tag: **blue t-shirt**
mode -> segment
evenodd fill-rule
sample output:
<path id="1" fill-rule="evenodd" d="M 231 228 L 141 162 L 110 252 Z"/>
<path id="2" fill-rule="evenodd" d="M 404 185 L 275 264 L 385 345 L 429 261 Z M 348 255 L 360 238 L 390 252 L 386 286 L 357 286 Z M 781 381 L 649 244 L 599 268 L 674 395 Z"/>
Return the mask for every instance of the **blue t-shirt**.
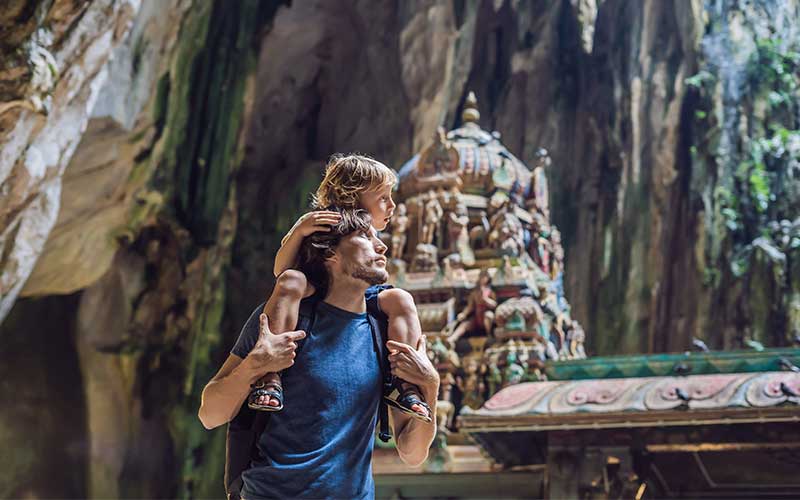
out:
<path id="1" fill-rule="evenodd" d="M 254 464 L 242 474 L 243 483 L 242 496 L 248 500 L 267 498 L 343 498 L 362 499 L 375 497 L 371 462 L 377 416 L 382 390 L 381 373 L 366 313 L 360 314 L 349 312 L 320 301 L 316 304 L 314 322 L 298 350 L 294 365 L 282 373 L 285 408 L 272 414 L 258 445 L 263 460 Z M 250 352 L 257 339 L 259 309 L 249 319 L 231 352 L 243 359 Z"/>

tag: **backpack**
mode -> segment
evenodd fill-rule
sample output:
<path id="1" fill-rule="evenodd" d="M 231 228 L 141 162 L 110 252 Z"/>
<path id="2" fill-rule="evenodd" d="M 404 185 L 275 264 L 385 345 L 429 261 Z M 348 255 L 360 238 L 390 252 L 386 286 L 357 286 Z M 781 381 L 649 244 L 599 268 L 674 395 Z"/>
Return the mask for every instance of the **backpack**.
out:
<path id="1" fill-rule="evenodd" d="M 228 423 L 226 438 L 226 450 L 224 478 L 225 489 L 228 500 L 239 500 L 243 484 L 241 474 L 250 467 L 252 461 L 261 459 L 257 445 L 259 438 L 266 428 L 271 412 L 257 411 L 249 408 L 245 399 L 237 415 Z M 391 385 L 391 375 L 388 362 L 388 351 L 385 345 L 387 338 L 388 321 L 385 315 L 368 306 L 368 320 L 372 334 L 374 351 L 378 357 L 383 380 L 384 388 Z M 296 330 L 310 331 L 313 325 L 316 305 L 320 298 L 314 295 L 301 301 Z M 391 438 L 388 421 L 388 406 L 382 397 L 378 414 L 379 425 L 379 438 L 386 443 Z M 298 352 L 302 347 L 304 338 L 298 342 Z M 260 304 L 259 309 L 263 309 L 264 304 Z"/>

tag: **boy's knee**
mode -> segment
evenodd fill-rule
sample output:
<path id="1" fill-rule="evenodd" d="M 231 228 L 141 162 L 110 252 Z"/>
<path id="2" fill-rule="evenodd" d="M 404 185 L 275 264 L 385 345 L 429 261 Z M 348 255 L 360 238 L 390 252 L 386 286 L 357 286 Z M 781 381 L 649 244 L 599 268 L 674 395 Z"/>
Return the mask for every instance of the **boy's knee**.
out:
<path id="1" fill-rule="evenodd" d="M 276 278 L 275 292 L 279 293 L 282 295 L 302 299 L 308 286 L 308 280 L 302 272 L 295 270 L 286 270 Z"/>
<path id="2" fill-rule="evenodd" d="M 389 316 L 416 316 L 417 312 L 415 303 L 411 294 L 403 289 L 393 288 L 381 292 L 378 296 L 380 308 Z"/>

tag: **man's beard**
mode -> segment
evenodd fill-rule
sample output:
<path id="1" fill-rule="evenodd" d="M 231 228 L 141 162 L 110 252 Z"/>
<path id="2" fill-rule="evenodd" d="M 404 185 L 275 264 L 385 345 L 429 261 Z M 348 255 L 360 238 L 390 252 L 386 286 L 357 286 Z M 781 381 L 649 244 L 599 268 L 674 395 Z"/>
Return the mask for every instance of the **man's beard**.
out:
<path id="1" fill-rule="evenodd" d="M 389 276 L 387 271 L 384 269 L 376 269 L 361 265 L 354 265 L 351 269 L 349 273 L 351 277 L 364 281 L 370 286 L 382 284 L 387 281 Z"/>

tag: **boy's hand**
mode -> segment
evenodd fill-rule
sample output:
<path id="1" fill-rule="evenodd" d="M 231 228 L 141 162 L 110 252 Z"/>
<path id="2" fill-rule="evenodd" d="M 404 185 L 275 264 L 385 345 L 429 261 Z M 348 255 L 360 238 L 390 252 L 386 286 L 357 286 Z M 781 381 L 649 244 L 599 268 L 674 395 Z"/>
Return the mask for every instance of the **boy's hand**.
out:
<path id="1" fill-rule="evenodd" d="M 337 212 L 331 211 L 312 211 L 301 216 L 295 224 L 292 231 L 297 233 L 303 238 L 319 231 L 330 232 L 331 226 L 339 223 L 341 219 L 341 215 Z"/>

